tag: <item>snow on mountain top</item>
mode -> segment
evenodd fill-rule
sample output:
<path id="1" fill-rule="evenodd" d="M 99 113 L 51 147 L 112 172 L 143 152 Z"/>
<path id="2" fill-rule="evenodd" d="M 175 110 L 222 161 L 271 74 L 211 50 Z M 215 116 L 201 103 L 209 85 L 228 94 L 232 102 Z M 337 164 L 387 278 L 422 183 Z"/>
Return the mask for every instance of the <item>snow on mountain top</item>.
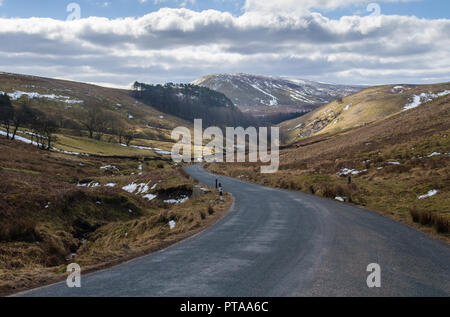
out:
<path id="1" fill-rule="evenodd" d="M 236 74 L 218 74 L 205 76 L 191 83 L 194 84 L 204 86 L 223 93 L 229 98 L 238 106 L 256 106 L 260 105 L 271 106 L 279 105 L 290 106 L 297 106 L 318 105 L 332 101 L 339 97 L 359 91 L 362 87 L 339 85 L 326 84 L 303 79 L 294 79 L 283 77 L 277 77 L 238 73 Z"/>

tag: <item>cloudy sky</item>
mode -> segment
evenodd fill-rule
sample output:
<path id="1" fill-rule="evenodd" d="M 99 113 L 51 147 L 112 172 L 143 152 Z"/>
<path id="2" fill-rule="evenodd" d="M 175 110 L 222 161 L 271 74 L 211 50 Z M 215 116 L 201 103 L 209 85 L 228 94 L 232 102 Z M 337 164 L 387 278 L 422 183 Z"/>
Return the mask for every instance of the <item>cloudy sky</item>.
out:
<path id="1" fill-rule="evenodd" d="M 189 82 L 207 74 L 240 72 L 307 79 L 346 84 L 424 83 L 450 81 L 450 1 L 446 0 L 310 0 L 130 0 L 89 1 L 34 0 L 0 0 L 0 71 L 59 78 L 124 87 L 137 80 L 150 83 Z"/>

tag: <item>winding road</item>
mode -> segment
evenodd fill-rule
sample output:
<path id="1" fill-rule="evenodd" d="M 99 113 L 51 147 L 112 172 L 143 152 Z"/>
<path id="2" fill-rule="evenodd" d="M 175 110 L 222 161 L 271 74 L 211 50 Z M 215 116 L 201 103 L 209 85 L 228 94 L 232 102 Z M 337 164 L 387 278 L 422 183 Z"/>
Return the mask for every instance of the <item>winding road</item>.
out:
<path id="1" fill-rule="evenodd" d="M 68 288 L 64 282 L 22 293 L 21 296 L 224 296 L 228 297 L 253 296 L 450 296 L 450 248 L 447 244 L 433 239 L 414 229 L 372 212 L 342 203 L 300 193 L 269 188 L 235 179 L 220 176 L 219 179 L 225 190 L 234 194 L 235 203 L 228 214 L 207 230 L 164 250 L 116 266 L 109 269 L 82 276 L 82 288 Z M 202 183 L 213 186 L 216 176 L 208 173 L 199 164 L 184 168 L 187 172 Z M 369 274 L 366 270 L 369 263 L 378 263 L 381 268 L 381 288 L 368 288 L 366 281 Z"/>

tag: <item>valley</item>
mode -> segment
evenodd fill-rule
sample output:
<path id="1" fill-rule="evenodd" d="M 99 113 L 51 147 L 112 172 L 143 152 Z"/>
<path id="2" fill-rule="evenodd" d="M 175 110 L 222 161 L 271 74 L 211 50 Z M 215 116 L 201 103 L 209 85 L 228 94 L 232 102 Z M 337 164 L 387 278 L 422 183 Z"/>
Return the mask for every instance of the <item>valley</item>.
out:
<path id="1" fill-rule="evenodd" d="M 246 105 L 207 88 L 181 84 L 151 85 L 136 83 L 133 90 L 114 89 L 79 83 L 22 75 L 2 73 L 0 77 L 0 90 L 8 95 L 14 112 L 6 126 L 4 111 L 0 133 L 0 217 L 0 294 L 7 295 L 65 279 L 67 264 L 75 261 L 82 266 L 84 272 L 94 272 L 164 248 L 202 231 L 216 223 L 230 210 L 234 198 L 229 192 L 235 188 L 225 188 L 225 200 L 220 200 L 214 186 L 201 185 L 197 179 L 212 185 L 212 178 L 189 164 L 172 162 L 171 153 L 175 140 L 171 139 L 171 131 L 179 125 L 193 131 L 193 115 L 206 119 L 205 127 L 214 123 L 223 128 L 228 125 L 271 125 L 278 120 L 281 134 L 280 165 L 276 174 L 260 174 L 261 163 L 209 163 L 205 168 L 213 173 L 284 190 L 297 191 L 330 199 L 349 211 L 347 204 L 376 211 L 386 217 L 415 228 L 436 239 L 449 243 L 450 201 L 449 159 L 450 155 L 450 84 L 418 85 L 391 85 L 357 89 L 349 86 L 327 87 L 327 97 L 317 97 L 317 92 L 308 91 L 321 100 L 289 105 L 277 104 Z M 352 218 L 338 220 L 353 227 Z M 279 214 L 284 207 L 265 211 Z M 236 90 L 237 95 L 242 92 L 238 83 L 234 83 Z M 235 192 L 241 201 L 236 208 L 242 208 L 242 195 Z M 198 176 L 196 180 L 186 173 L 185 169 Z M 217 176 L 225 185 L 233 182 Z M 210 230 L 220 233 L 220 226 Z M 318 200 L 320 207 L 328 204 Z M 209 140 L 203 140 L 202 149 Z M 332 214 L 334 207 L 326 211 Z M 333 214 L 327 221 L 338 216 Z"/>
<path id="2" fill-rule="evenodd" d="M 450 242 L 449 224 L 450 220 L 450 177 L 449 163 L 450 153 L 450 96 L 441 92 L 448 88 L 448 83 L 431 87 L 417 87 L 407 95 L 395 96 L 400 100 L 395 103 L 390 92 L 386 97 L 382 95 L 379 88 L 368 89 L 377 91 L 380 96 L 378 107 L 368 104 L 355 102 L 365 91 L 344 98 L 344 102 L 333 102 L 293 122 L 281 123 L 282 128 L 290 130 L 290 142 L 280 149 L 280 169 L 276 174 L 258 174 L 259 164 L 251 163 L 215 163 L 208 166 L 209 171 L 268 186 L 308 193 L 374 210 L 386 216 L 417 228 L 437 238 Z M 326 120 L 329 124 L 316 131 L 306 130 L 316 122 L 324 122 L 322 115 L 327 118 L 325 109 L 345 108 L 346 102 L 354 101 L 354 116 L 347 117 L 345 111 L 340 128 L 334 129 L 333 120 Z M 419 106 L 409 109 L 404 109 L 411 95 L 434 89 L 436 98 L 431 98 Z M 367 118 L 366 124 L 362 125 L 345 124 L 363 116 Z M 310 124 L 295 128 L 298 120 Z M 297 135 L 299 131 L 312 131 L 307 135 Z M 391 91 L 391 87 L 382 89 Z"/>

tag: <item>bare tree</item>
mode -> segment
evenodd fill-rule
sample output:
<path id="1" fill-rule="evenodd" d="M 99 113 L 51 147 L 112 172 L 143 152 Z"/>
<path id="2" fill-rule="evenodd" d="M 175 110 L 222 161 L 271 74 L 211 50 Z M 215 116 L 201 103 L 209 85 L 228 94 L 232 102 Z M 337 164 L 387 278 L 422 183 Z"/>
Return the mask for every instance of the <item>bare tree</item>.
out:
<path id="1" fill-rule="evenodd" d="M 42 112 L 38 110 L 33 110 L 34 114 L 33 118 L 34 118 L 31 126 L 35 137 L 36 137 L 37 147 L 40 147 L 44 149 L 51 150 L 51 144 L 54 139 L 53 134 L 58 131 L 58 126 L 55 120 L 54 120 Z"/>
<path id="2" fill-rule="evenodd" d="M 126 127 L 124 123 L 117 117 L 114 117 L 110 122 L 112 135 L 113 134 L 116 135 L 119 139 L 119 143 L 122 144 L 126 131 Z"/>
<path id="3" fill-rule="evenodd" d="M 11 101 L 9 97 L 5 92 L 4 94 L 0 94 L 0 120 L 1 124 L 5 127 L 6 131 L 6 138 L 9 139 L 10 129 L 11 124 L 14 116 L 14 108 L 11 103 Z"/>
<path id="4" fill-rule="evenodd" d="M 19 102 L 19 108 L 14 111 L 13 119 L 14 129 L 11 139 L 14 140 L 17 132 L 20 126 L 30 124 L 35 120 L 35 116 L 33 111 L 29 106 L 29 101 L 28 97 L 22 97 Z"/>
<path id="5" fill-rule="evenodd" d="M 51 150 L 51 142 L 55 140 L 54 133 L 58 132 L 58 127 L 57 122 L 52 119 L 48 117 L 46 117 L 44 122 L 42 122 L 42 131 L 47 140 L 47 150 Z"/>
<path id="6" fill-rule="evenodd" d="M 98 131 L 102 124 L 104 114 L 101 108 L 97 106 L 91 106 L 87 111 L 87 113 L 83 114 L 82 123 L 83 125 L 87 130 L 91 139 L 94 137 L 94 133 Z"/>
<path id="7" fill-rule="evenodd" d="M 126 143 L 124 143 L 128 146 L 129 146 L 131 142 L 134 138 L 134 134 L 135 134 L 134 130 L 127 130 L 124 134 L 124 138 Z"/>

